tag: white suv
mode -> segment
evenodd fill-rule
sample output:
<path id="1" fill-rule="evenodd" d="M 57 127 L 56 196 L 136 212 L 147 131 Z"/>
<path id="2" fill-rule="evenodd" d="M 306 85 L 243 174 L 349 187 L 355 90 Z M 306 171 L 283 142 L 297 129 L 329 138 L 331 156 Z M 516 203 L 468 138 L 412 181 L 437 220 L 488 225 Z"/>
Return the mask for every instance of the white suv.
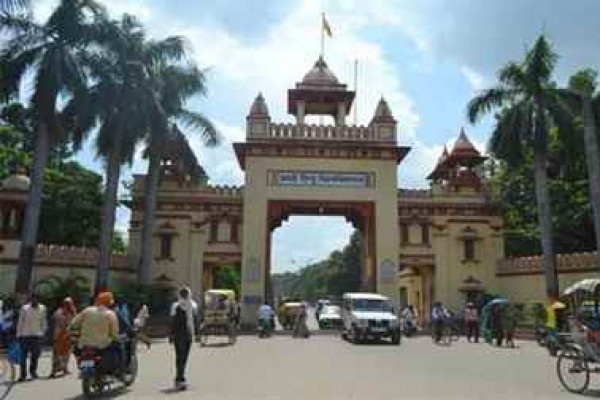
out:
<path id="1" fill-rule="evenodd" d="M 343 323 L 342 337 L 349 339 L 354 343 L 359 343 L 368 339 L 374 339 L 379 340 L 383 338 L 389 338 L 393 344 L 400 344 L 401 336 L 399 321 L 388 298 L 379 294 L 371 293 L 345 293 L 343 297 L 342 313 Z"/>

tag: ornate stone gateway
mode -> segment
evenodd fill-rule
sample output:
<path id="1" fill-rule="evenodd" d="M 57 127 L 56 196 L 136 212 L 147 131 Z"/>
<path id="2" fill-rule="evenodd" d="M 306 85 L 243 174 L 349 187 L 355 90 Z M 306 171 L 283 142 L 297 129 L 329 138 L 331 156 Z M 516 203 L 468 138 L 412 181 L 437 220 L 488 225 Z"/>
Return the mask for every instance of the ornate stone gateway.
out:
<path id="1" fill-rule="evenodd" d="M 243 208 L 242 281 L 241 297 L 244 321 L 251 323 L 254 319 L 256 307 L 268 296 L 272 231 L 291 215 L 342 215 L 362 232 L 364 240 L 362 285 L 365 290 L 376 291 L 394 298 L 398 296 L 397 279 L 399 239 L 398 234 L 397 166 L 408 152 L 408 148 L 397 146 L 396 123 L 385 100 L 381 99 L 369 126 L 347 126 L 345 120 L 356 94 L 339 82 L 321 57 L 299 84 L 288 92 L 288 112 L 296 117 L 296 124 L 278 124 L 271 121 L 266 103 L 261 94 L 256 97 L 248 116 L 246 142 L 233 144 L 239 161 L 245 173 L 244 203 Z M 332 116 L 336 125 L 308 125 L 305 120 L 306 115 Z"/>

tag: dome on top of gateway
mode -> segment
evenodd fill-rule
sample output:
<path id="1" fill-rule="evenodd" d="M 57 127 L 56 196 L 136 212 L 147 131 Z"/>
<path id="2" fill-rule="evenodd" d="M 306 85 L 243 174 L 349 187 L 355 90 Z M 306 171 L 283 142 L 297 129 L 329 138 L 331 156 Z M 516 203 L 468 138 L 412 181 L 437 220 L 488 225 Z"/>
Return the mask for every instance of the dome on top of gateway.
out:
<path id="1" fill-rule="evenodd" d="M 310 71 L 306 73 L 302 81 L 302 85 L 319 86 L 335 86 L 339 85 L 339 81 L 333 72 L 329 69 L 322 56 L 321 55 Z"/>

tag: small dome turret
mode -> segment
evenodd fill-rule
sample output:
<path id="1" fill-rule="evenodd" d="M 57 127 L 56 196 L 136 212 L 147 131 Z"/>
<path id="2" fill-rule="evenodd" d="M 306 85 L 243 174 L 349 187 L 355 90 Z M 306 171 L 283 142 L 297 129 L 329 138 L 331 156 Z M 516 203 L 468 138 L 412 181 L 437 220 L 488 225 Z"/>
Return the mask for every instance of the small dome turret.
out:
<path id="1" fill-rule="evenodd" d="M 269 115 L 269 113 L 267 105 L 263 96 L 261 92 L 260 91 L 254 100 L 251 106 L 249 116 L 261 116 L 265 117 Z"/>
<path id="2" fill-rule="evenodd" d="M 482 157 L 480 153 L 475 147 L 469 139 L 466 134 L 462 127 L 460 133 L 455 143 L 450 154 L 454 157 L 471 158 L 477 158 Z"/>
<path id="3" fill-rule="evenodd" d="M 389 106 L 386 100 L 382 97 L 378 103 L 373 117 L 373 121 L 393 121 L 394 119 L 393 115 Z"/>

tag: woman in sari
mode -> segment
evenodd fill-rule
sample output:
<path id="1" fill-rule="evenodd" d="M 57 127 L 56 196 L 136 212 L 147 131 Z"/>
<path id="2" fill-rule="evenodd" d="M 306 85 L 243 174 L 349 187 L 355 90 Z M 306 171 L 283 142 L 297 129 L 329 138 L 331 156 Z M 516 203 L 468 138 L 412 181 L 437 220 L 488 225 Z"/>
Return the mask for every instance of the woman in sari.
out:
<path id="1" fill-rule="evenodd" d="M 296 316 L 295 324 L 293 334 L 292 336 L 295 338 L 299 337 L 304 338 L 309 338 L 310 334 L 307 324 L 307 313 L 305 304 L 303 303 L 300 308 Z"/>
<path id="2" fill-rule="evenodd" d="M 68 365 L 69 358 L 71 351 L 71 344 L 69 326 L 76 313 L 76 309 L 72 299 L 68 297 L 63 300 L 63 301 L 60 307 L 55 312 L 53 316 L 54 327 L 53 334 L 53 343 L 52 372 L 50 376 L 52 378 L 56 377 L 58 373 L 69 374 Z"/>

